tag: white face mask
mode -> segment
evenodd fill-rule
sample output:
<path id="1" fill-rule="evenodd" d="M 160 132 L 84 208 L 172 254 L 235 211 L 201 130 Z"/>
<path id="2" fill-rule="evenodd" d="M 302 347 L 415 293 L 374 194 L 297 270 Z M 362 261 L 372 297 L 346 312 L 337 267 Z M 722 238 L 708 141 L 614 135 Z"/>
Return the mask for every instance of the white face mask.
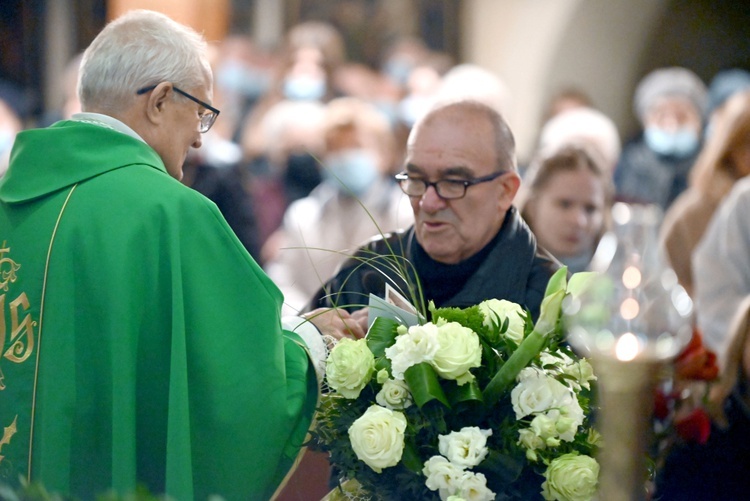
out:
<path id="1" fill-rule="evenodd" d="M 11 150 L 15 137 L 15 133 L 8 129 L 0 129 L 0 157 L 7 153 Z"/>
<path id="2" fill-rule="evenodd" d="M 328 183 L 339 188 L 344 194 L 350 190 L 357 197 L 363 196 L 378 177 L 378 164 L 376 156 L 366 149 L 346 149 L 327 156 L 324 165 L 324 177 Z"/>

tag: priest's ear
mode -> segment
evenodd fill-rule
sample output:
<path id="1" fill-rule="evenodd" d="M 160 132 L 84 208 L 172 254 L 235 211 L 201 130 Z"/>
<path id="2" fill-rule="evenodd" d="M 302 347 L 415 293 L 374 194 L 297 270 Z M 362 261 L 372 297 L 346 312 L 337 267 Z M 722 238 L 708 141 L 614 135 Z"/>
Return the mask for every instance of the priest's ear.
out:
<path id="1" fill-rule="evenodd" d="M 155 125 L 163 123 L 166 117 L 165 112 L 168 107 L 172 102 L 173 86 L 172 82 L 162 82 L 154 87 L 150 92 L 147 101 L 146 116 L 149 121 Z"/>

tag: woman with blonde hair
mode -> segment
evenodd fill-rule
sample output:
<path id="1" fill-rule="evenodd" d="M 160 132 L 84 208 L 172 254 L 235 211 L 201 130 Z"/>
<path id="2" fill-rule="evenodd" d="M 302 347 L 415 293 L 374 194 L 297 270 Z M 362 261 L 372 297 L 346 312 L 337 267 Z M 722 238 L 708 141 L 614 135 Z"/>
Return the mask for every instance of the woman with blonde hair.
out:
<path id="1" fill-rule="evenodd" d="M 692 295 L 693 291 L 693 277 L 691 265 L 691 254 L 701 239 L 713 215 L 720 203 L 732 188 L 735 182 L 750 173 L 750 91 L 744 91 L 733 96 L 715 113 L 711 130 L 691 172 L 689 188 L 677 198 L 666 214 L 661 229 L 660 241 L 681 285 Z"/>
<path id="2" fill-rule="evenodd" d="M 543 156 L 530 167 L 525 180 L 526 188 L 520 200 L 519 207 L 522 215 L 535 235 L 540 246 L 552 254 L 573 272 L 587 270 L 601 238 L 608 228 L 609 216 L 614 190 L 609 170 L 604 167 L 603 160 L 596 150 L 588 146 L 570 144 Z"/>

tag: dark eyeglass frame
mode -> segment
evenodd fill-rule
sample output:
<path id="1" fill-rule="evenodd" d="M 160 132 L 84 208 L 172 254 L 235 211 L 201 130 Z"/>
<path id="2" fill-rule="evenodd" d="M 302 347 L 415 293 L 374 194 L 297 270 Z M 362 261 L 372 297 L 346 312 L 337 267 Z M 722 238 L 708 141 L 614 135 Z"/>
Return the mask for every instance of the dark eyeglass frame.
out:
<path id="1" fill-rule="evenodd" d="M 180 94 L 198 104 L 207 110 L 207 111 L 200 115 L 200 121 L 199 132 L 204 133 L 208 131 L 212 126 L 221 111 L 177 87 L 173 85 L 172 87 L 174 91 Z M 136 95 L 142 95 L 155 89 L 158 84 L 142 88 L 136 91 Z"/>
<path id="2" fill-rule="evenodd" d="M 408 196 L 417 197 L 423 196 L 431 186 L 435 188 L 437 195 L 444 200 L 452 200 L 464 198 L 468 187 L 491 181 L 498 178 L 502 175 L 507 173 L 507 170 L 503 170 L 488 175 L 467 180 L 442 179 L 434 182 L 430 182 L 424 179 L 414 178 L 410 178 L 407 172 L 402 172 L 394 176 L 403 192 Z M 440 187 L 449 185 L 454 186 L 463 186 L 463 193 L 459 196 L 444 196 Z M 419 194 L 406 192 L 405 182 L 420 183 L 423 189 Z"/>

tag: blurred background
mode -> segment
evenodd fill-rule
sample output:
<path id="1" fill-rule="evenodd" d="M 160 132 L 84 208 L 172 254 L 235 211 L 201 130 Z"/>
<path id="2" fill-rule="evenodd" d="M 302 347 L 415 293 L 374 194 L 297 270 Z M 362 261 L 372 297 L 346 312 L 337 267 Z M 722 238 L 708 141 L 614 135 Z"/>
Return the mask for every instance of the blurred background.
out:
<path id="1" fill-rule="evenodd" d="M 327 21 L 339 31 L 345 44 L 343 58 L 353 71 L 340 75 L 339 87 L 354 86 L 360 93 L 367 84 L 355 70 L 362 69 L 389 72 L 394 79 L 406 78 L 416 59 L 443 74 L 452 64 L 469 63 L 478 65 L 500 78 L 507 88 L 505 114 L 518 138 L 520 158 L 530 155 L 552 96 L 566 88 L 581 90 L 598 109 L 614 120 L 623 139 L 635 134 L 639 126 L 630 101 L 638 81 L 653 68 L 680 65 L 690 69 L 707 82 L 722 68 L 750 68 L 750 10 L 745 2 L 711 0 L 241 0 L 0 0 L 0 92 L 28 126 L 38 123 L 64 105 L 66 89 L 66 67 L 73 57 L 85 48 L 107 21 L 130 9 L 143 7 L 161 11 L 199 30 L 217 44 L 236 34 L 252 40 L 256 66 L 271 66 L 270 60 L 279 55 L 287 31 L 300 22 L 312 20 Z"/>

